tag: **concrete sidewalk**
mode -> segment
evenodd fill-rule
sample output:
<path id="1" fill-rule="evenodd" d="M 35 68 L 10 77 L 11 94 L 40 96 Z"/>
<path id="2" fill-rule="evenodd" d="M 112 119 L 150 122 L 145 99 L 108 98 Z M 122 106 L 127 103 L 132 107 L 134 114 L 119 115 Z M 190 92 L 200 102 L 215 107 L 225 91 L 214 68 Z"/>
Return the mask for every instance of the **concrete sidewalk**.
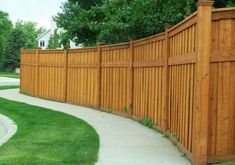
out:
<path id="1" fill-rule="evenodd" d="M 17 126 L 14 121 L 9 118 L 6 116 L 0 114 L 0 146 L 5 143 L 16 133 L 17 127 Z"/>
<path id="2" fill-rule="evenodd" d="M 20 79 L 13 78 L 1 77 L 0 78 L 0 86 L 11 85 L 19 85 L 20 83 Z"/>
<path id="3" fill-rule="evenodd" d="M 164 138 L 161 134 L 138 123 L 132 120 L 121 117 L 115 115 L 86 108 L 78 106 L 50 101 L 45 100 L 23 95 L 19 94 L 17 88 L 12 90 L 6 90 L 0 91 L 0 97 L 6 98 L 8 99 L 48 108 L 58 111 L 63 112 L 67 114 L 75 116 L 86 121 L 94 127 L 98 133 L 100 137 L 100 145 L 99 157 L 97 165 L 189 165 L 191 164 L 183 155 L 168 139 Z"/>

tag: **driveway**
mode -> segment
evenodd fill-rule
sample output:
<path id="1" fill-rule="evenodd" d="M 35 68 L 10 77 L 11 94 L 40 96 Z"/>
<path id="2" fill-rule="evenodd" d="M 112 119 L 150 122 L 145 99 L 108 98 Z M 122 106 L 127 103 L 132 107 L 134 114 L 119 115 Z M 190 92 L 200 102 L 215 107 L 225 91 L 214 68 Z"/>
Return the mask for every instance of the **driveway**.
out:
<path id="1" fill-rule="evenodd" d="M 84 120 L 94 127 L 99 135 L 100 139 L 100 144 L 99 157 L 97 165 L 189 165 L 191 164 L 185 156 L 167 139 L 163 137 L 163 135 L 156 131 L 148 128 L 130 119 L 125 118 L 108 113 L 102 112 L 79 106 L 62 103 L 51 101 L 41 99 L 20 94 L 19 93 L 18 89 L 14 89 L 10 90 L 4 90 L 0 91 L 0 97 L 7 98 L 5 99 L 13 100 L 51 109 L 57 111 L 63 112 L 67 114 L 72 115 Z"/>

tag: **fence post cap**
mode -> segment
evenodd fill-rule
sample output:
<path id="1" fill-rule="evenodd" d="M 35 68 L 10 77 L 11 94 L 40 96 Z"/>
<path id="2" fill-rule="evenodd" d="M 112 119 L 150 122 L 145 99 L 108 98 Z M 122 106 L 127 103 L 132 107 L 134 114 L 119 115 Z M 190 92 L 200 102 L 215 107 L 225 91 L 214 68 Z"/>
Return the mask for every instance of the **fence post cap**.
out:
<path id="1" fill-rule="evenodd" d="M 97 46 L 101 46 L 106 45 L 104 43 L 100 42 L 101 43 L 97 43 Z"/>
<path id="2" fill-rule="evenodd" d="M 166 25 L 165 28 L 165 30 L 169 29 L 174 26 L 172 25 Z"/>
<path id="3" fill-rule="evenodd" d="M 215 1 L 207 0 L 198 0 L 197 5 L 198 6 L 213 6 L 214 2 Z"/>
<path id="4" fill-rule="evenodd" d="M 129 43 L 133 43 L 134 41 L 134 39 L 130 38 L 129 41 Z"/>

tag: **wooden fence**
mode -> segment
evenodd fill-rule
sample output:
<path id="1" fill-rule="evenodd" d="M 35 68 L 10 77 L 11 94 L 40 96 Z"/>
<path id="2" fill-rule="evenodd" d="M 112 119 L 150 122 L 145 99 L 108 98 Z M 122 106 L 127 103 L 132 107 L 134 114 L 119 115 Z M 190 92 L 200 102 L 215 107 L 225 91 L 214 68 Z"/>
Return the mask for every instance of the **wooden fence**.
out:
<path id="1" fill-rule="evenodd" d="M 20 89 L 22 93 L 26 93 L 33 96 L 91 107 L 123 115 L 137 120 L 147 118 L 151 118 L 156 128 L 163 132 L 167 132 L 172 140 L 176 141 L 178 146 L 194 164 L 202 164 L 235 159 L 235 8 L 211 10 L 212 2 L 199 2 L 197 11 L 182 22 L 168 29 L 163 33 L 157 35 L 123 44 L 104 46 L 100 45 L 94 48 L 87 48 L 68 50 L 21 50 L 21 84 Z"/>

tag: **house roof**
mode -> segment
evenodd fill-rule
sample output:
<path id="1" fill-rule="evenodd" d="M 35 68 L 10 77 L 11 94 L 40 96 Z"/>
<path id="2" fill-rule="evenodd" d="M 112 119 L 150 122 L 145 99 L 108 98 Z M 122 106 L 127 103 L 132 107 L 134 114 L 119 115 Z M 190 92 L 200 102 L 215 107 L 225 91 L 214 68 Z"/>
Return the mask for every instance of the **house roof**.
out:
<path id="1" fill-rule="evenodd" d="M 46 31 L 40 35 L 39 36 L 37 39 L 38 40 L 51 31 L 51 29 L 50 29 Z"/>

